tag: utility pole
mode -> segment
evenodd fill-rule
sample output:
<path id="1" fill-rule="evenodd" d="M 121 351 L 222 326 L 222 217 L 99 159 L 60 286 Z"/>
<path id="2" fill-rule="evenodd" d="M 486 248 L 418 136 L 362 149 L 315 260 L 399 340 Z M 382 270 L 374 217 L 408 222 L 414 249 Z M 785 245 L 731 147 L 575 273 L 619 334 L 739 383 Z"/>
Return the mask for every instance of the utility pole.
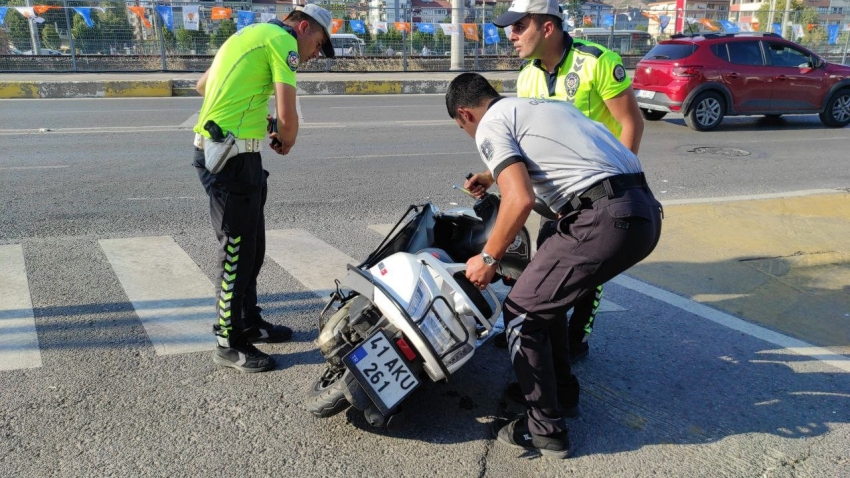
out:
<path id="1" fill-rule="evenodd" d="M 29 26 L 30 30 L 30 34 L 32 46 L 31 50 L 33 55 L 41 55 L 41 50 L 36 21 L 37 14 L 33 13 L 33 17 L 28 19 Z M 32 3 L 31 0 L 25 0 L 25 7 L 32 7 Z"/>
<path id="2" fill-rule="evenodd" d="M 786 33 L 785 33 L 789 18 L 791 4 L 791 0 L 786 0 L 786 5 L 785 10 L 783 15 L 782 26 L 782 30 L 781 28 L 782 34 L 780 35 L 784 38 L 786 37 Z"/>
<path id="3" fill-rule="evenodd" d="M 450 70 L 455 71 L 461 71 L 465 69 L 463 60 L 464 54 L 464 40 L 462 24 L 464 17 L 464 7 L 463 0 L 452 0 L 452 24 L 455 26 L 456 34 L 452 36 L 451 45 L 451 63 Z"/>

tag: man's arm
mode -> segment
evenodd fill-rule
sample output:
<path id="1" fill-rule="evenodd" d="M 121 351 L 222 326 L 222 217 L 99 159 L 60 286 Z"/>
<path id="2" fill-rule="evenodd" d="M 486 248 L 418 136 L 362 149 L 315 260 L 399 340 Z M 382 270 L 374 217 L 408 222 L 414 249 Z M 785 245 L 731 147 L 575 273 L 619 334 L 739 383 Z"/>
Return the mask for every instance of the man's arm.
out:
<path id="1" fill-rule="evenodd" d="M 518 162 L 507 167 L 500 172 L 496 181 L 501 193 L 501 203 L 493 230 L 483 250 L 483 251 L 500 260 L 525 223 L 535 203 L 535 195 L 528 172 L 524 163 Z M 497 268 L 485 265 L 481 256 L 477 255 L 471 258 L 467 263 L 466 276 L 474 283 L 482 287 L 490 283 Z"/>
<path id="2" fill-rule="evenodd" d="M 296 105 L 296 88 L 288 84 L 275 82 L 275 100 L 278 122 L 278 128 L 277 137 L 282 143 L 277 153 L 286 155 L 295 143 L 299 128 L 299 123 Z"/>
<path id="3" fill-rule="evenodd" d="M 209 73 L 209 69 L 203 73 L 203 74 L 196 84 L 196 91 L 202 96 L 206 95 L 205 94 L 205 89 L 206 83 Z"/>
<path id="4" fill-rule="evenodd" d="M 620 142 L 637 155 L 639 150 L 641 140 L 644 129 L 644 123 L 633 90 L 630 86 L 625 90 L 612 98 L 604 101 L 606 105 L 616 121 L 621 125 L 622 129 L 620 136 Z"/>

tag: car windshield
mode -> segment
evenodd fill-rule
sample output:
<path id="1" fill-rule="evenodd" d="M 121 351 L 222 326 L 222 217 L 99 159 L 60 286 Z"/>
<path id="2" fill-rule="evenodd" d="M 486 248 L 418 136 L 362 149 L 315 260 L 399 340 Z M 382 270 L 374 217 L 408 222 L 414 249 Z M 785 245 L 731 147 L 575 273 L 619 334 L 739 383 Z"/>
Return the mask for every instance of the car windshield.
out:
<path id="1" fill-rule="evenodd" d="M 663 43 L 655 46 L 643 57 L 649 60 L 653 59 L 674 60 L 685 58 L 691 55 L 698 47 L 692 43 Z"/>

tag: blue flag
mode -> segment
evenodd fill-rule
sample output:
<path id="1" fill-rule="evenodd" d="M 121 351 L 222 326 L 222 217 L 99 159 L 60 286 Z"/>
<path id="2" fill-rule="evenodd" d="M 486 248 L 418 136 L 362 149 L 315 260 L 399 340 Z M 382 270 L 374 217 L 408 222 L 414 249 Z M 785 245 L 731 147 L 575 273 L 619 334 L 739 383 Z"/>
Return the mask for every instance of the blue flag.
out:
<path id="1" fill-rule="evenodd" d="M 483 28 L 485 45 L 495 44 L 500 42 L 500 37 L 498 32 L 498 28 L 492 23 L 486 23 Z"/>
<path id="2" fill-rule="evenodd" d="M 364 34 L 366 33 L 364 21 L 360 20 L 350 20 L 349 23 L 351 31 L 355 32 L 356 33 Z"/>
<path id="3" fill-rule="evenodd" d="M 828 39 L 828 44 L 833 45 L 837 43 L 839 30 L 839 25 L 837 24 L 827 25 Z"/>
<path id="4" fill-rule="evenodd" d="M 93 22 L 91 18 L 91 7 L 73 7 L 73 10 L 83 18 L 86 24 L 90 28 L 94 26 Z"/>
<path id="5" fill-rule="evenodd" d="M 238 31 L 247 26 L 254 23 L 254 16 L 255 16 L 253 11 L 243 11 L 239 10 L 241 11 L 237 11 L 237 31 Z"/>
<path id="6" fill-rule="evenodd" d="M 613 14 L 608 14 L 610 15 L 606 15 L 603 17 L 602 26 L 606 27 L 610 27 L 614 25 L 614 18 Z"/>
<path id="7" fill-rule="evenodd" d="M 169 30 L 173 30 L 173 11 L 172 6 L 156 6 L 156 10 L 160 15 L 162 17 L 164 26 Z"/>
<path id="8" fill-rule="evenodd" d="M 433 23 L 416 23 L 417 29 L 419 32 L 424 33 L 434 34 L 435 32 L 435 27 Z"/>
<path id="9" fill-rule="evenodd" d="M 735 24 L 727 20 L 719 20 L 724 29 L 727 33 L 735 33 L 740 31 L 740 28 Z"/>
<path id="10" fill-rule="evenodd" d="M 664 33 L 665 28 L 669 25 L 671 18 L 670 16 L 660 16 L 659 18 L 660 32 Z"/>
<path id="11" fill-rule="evenodd" d="M 773 22 L 772 27 L 773 32 L 777 34 L 777 35 L 781 35 L 781 27 L 780 23 L 774 23 Z"/>
<path id="12" fill-rule="evenodd" d="M 0 7 L 0 26 L 4 26 L 5 18 L 8 8 L 9 7 Z"/>

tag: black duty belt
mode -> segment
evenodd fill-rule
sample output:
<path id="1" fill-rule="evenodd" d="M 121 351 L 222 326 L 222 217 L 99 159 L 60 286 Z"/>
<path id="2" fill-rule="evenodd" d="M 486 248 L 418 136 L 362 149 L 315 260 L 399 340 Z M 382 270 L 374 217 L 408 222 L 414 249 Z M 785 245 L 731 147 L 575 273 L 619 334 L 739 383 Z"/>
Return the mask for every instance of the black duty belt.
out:
<path id="1" fill-rule="evenodd" d="M 621 191 L 632 188 L 643 187 L 647 185 L 644 173 L 637 173 L 633 174 L 624 174 L 612 176 L 599 181 L 580 194 L 578 195 L 573 195 L 559 213 L 562 216 L 567 214 L 573 211 L 581 209 L 604 197 L 612 198 L 616 194 Z"/>

